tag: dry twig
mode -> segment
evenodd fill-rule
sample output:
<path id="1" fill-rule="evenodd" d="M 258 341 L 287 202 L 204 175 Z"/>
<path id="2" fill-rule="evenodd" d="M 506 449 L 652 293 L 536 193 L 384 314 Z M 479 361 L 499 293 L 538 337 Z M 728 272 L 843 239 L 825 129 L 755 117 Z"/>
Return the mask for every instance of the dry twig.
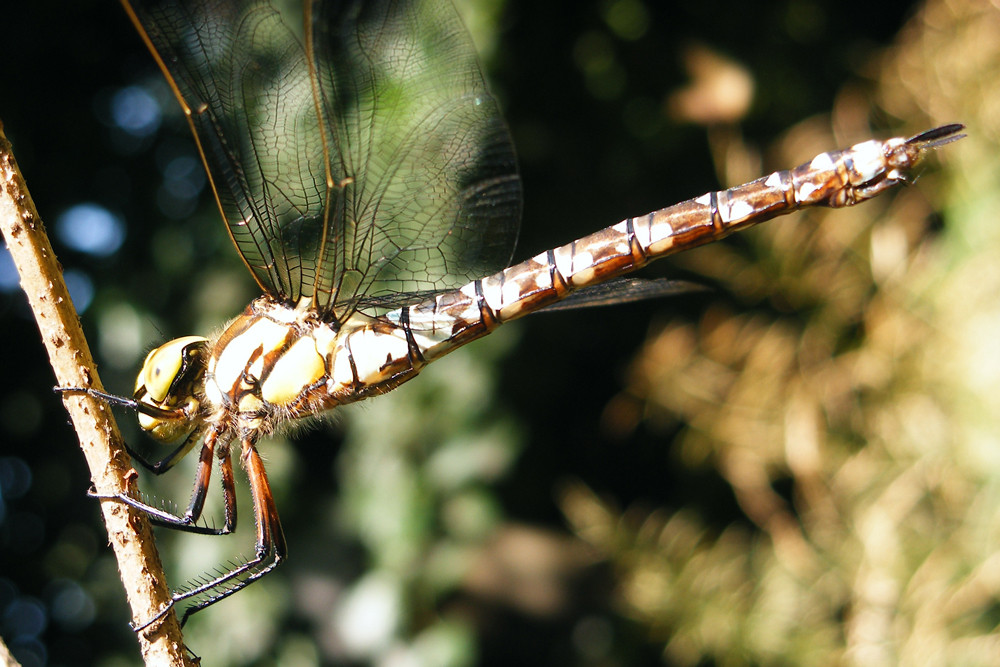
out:
<path id="1" fill-rule="evenodd" d="M 48 238 L 13 156 L 13 152 L 0 124 L 0 229 L 20 275 L 21 283 L 37 322 L 59 386 L 70 386 L 102 389 L 92 358 Z M 135 624 L 141 624 L 154 616 L 169 603 L 170 596 L 148 520 L 144 514 L 116 501 L 103 501 L 101 505 L 110 543 L 114 551 Z M 83 394 L 65 394 L 64 401 L 90 469 L 94 489 L 101 495 L 126 493 L 135 496 L 136 476 L 109 408 L 103 402 Z M 147 665 L 193 665 L 186 651 L 176 615 L 172 612 L 139 634 L 140 648 Z"/>

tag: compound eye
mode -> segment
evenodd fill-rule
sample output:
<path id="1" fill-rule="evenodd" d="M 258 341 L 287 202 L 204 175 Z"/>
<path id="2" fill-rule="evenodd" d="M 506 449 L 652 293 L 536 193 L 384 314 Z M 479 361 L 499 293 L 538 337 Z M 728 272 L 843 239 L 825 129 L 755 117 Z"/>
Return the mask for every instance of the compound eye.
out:
<path id="1" fill-rule="evenodd" d="M 137 378 L 136 387 L 136 397 L 144 391 L 155 403 L 162 404 L 169 398 L 172 389 L 185 371 L 191 360 L 195 358 L 206 345 L 206 339 L 194 335 L 173 340 L 150 352 Z"/>
<path id="2" fill-rule="evenodd" d="M 140 375 L 144 386 L 148 394 L 154 401 L 161 403 L 165 399 L 170 387 L 180 370 L 183 358 L 177 350 L 164 346 L 154 351 L 147 357 Z"/>

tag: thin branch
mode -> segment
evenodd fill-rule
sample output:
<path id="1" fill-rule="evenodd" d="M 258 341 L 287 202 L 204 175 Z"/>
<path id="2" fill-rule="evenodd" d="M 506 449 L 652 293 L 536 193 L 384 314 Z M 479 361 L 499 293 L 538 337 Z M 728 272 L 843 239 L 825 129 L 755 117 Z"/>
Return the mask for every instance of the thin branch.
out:
<path id="1" fill-rule="evenodd" d="M 0 637 L 0 666 L 5 667 L 21 667 L 21 664 L 13 657 L 8 648 Z"/>
<path id="2" fill-rule="evenodd" d="M 20 275 L 21 283 L 37 322 L 59 386 L 102 388 L 91 354 L 62 277 L 62 273 L 0 123 L 0 229 Z M 135 624 L 140 625 L 152 618 L 169 603 L 170 595 L 147 517 L 120 502 L 104 500 L 101 505 L 110 543 L 114 551 Z M 90 469 L 94 488 L 101 495 L 122 494 L 136 495 L 136 474 L 122 445 L 120 434 L 107 405 L 87 395 L 65 394 L 63 398 Z M 193 665 L 186 651 L 176 616 L 172 610 L 163 619 L 139 634 L 140 648 L 146 665 Z"/>

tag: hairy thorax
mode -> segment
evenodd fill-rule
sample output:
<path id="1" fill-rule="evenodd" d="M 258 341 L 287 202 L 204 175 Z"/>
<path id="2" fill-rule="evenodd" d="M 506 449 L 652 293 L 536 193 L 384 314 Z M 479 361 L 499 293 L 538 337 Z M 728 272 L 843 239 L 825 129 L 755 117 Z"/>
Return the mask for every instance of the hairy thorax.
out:
<path id="1" fill-rule="evenodd" d="M 356 314 L 339 326 L 322 320 L 313 310 L 292 308 L 262 296 L 230 323 L 212 346 L 207 365 L 204 389 L 209 421 L 225 421 L 227 427 L 242 435 L 253 431 L 257 437 L 270 433 L 282 421 L 304 417 L 390 390 L 416 374 L 423 364 L 410 345 L 405 330 L 378 319 Z"/>

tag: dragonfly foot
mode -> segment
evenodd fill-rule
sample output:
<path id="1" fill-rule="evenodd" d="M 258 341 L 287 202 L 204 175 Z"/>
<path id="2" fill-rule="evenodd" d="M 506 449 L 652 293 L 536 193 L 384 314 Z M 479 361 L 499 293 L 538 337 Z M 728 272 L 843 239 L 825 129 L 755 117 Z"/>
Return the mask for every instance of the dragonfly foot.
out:
<path id="1" fill-rule="evenodd" d="M 145 631 L 155 624 L 162 620 L 170 610 L 174 607 L 175 602 L 172 598 L 165 606 L 150 619 L 143 623 L 138 625 L 131 622 L 129 623 L 129 627 L 137 634 Z"/>
<path id="2" fill-rule="evenodd" d="M 85 387 L 67 387 L 55 386 L 52 390 L 58 394 L 85 394 L 90 397 L 102 400 L 109 404 L 131 409 L 138 410 L 139 406 L 138 402 L 133 399 L 111 394 L 91 388 Z"/>

